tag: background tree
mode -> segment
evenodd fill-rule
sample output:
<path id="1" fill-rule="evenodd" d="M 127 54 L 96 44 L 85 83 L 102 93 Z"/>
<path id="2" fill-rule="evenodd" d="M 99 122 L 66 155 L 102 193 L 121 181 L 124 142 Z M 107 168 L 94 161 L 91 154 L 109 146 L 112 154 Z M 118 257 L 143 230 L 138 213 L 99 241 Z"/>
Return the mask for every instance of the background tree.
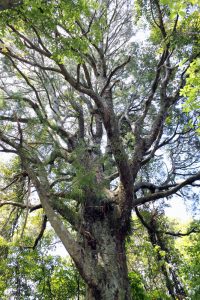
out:
<path id="1" fill-rule="evenodd" d="M 139 299 L 186 299 L 184 298 L 196 299 L 198 292 L 198 272 L 199 264 L 197 263 L 198 257 L 198 244 L 199 226 L 198 222 L 193 222 L 186 224 L 183 223 L 179 224 L 175 220 L 167 218 L 162 213 L 157 207 L 155 217 L 155 206 L 153 211 L 150 211 L 150 207 L 140 212 L 140 218 L 133 218 L 133 231 L 129 239 L 127 246 L 128 265 L 131 282 L 133 282 L 133 295 Z M 149 233 L 150 224 L 147 224 L 152 218 L 153 213 L 154 221 L 157 215 L 156 221 L 157 227 Z M 154 237 L 154 243 L 151 242 Z M 162 243 L 158 246 L 159 241 Z M 189 242 L 192 240 L 197 242 Z"/>
<path id="2" fill-rule="evenodd" d="M 190 300 L 191 299 L 198 299 L 199 295 L 200 284 L 199 283 L 199 275 L 198 277 L 199 271 L 199 246 L 200 248 L 199 241 L 199 232 L 195 234 L 194 234 L 184 237 L 184 239 L 179 242 L 178 246 L 184 256 L 183 264 L 182 265 L 180 269 L 182 273 L 182 277 L 184 280 L 186 288 L 187 287 Z M 199 226 L 199 221 L 193 221 L 191 225 L 191 227 Z"/>
<path id="3" fill-rule="evenodd" d="M 57 255 L 51 254 L 49 250 L 52 248 L 48 241 L 46 245 L 42 244 L 37 249 L 33 250 L 28 248 L 24 249 L 22 247 L 10 245 L 8 247 L 9 249 L 7 257 L 3 259 L 1 256 L 0 295 L 2 300 L 15 299 L 15 300 L 24 299 L 85 299 L 85 286 L 72 262 L 68 259 L 61 258 Z"/>
<path id="4" fill-rule="evenodd" d="M 64 298 L 73 299 L 77 298 L 80 299 L 85 295 L 85 287 L 75 267 L 68 256 L 64 259 L 55 254 L 55 249 L 59 242 L 49 225 L 46 229 L 46 217 L 41 210 L 32 211 L 26 218 L 26 213 L 15 206 L 15 210 L 10 206 L 4 206 L 1 210 L 2 215 L 0 222 L 0 255 L 1 259 L 0 266 L 0 298 L 5 300 L 8 299 L 60 299 Z M 20 183 L 18 182 L 8 188 L 7 195 L 12 196 L 16 204 L 18 199 L 20 206 Z M 1 174 L 4 174 L 4 178 L 13 174 L 16 170 L 18 165 L 15 158 L 13 162 L 9 167 L 1 166 Z M 18 189 L 14 189 L 17 185 Z"/>
<path id="5" fill-rule="evenodd" d="M 1 11 L 1 71 L 3 75 L 0 85 L 1 89 L 1 151 L 16 154 L 20 158 L 19 170 L 7 186 L 2 187 L 4 193 L 13 183 L 24 181 L 24 196 L 15 201 L 3 199 L 1 206 L 13 205 L 26 212 L 25 221 L 29 211 L 43 208 L 46 217 L 72 258 L 76 266 L 87 285 L 87 299 L 131 299 L 126 262 L 125 240 L 129 233 L 131 213 L 134 208 L 159 199 L 165 199 L 180 191 L 182 197 L 188 197 L 192 194 L 191 188 L 200 178 L 198 166 L 199 151 L 199 141 L 196 131 L 196 114 L 189 115 L 182 113 L 182 104 L 185 99 L 180 94 L 186 83 L 187 71 L 191 64 L 199 55 L 199 41 L 198 36 L 199 16 L 196 12 L 195 1 L 184 3 L 176 0 L 173 5 L 167 1 L 136 1 L 136 8 L 128 1 L 82 1 L 40 1 L 34 2 L 26 0 L 23 4 L 12 10 Z M 132 18 L 134 10 L 136 20 L 143 21 L 148 28 L 150 35 L 143 46 L 132 39 L 139 25 Z M 30 197 L 35 189 L 39 199 Z M 193 33 L 191 37 L 185 33 L 191 29 Z M 197 23 L 190 22 L 193 17 L 197 18 Z"/>

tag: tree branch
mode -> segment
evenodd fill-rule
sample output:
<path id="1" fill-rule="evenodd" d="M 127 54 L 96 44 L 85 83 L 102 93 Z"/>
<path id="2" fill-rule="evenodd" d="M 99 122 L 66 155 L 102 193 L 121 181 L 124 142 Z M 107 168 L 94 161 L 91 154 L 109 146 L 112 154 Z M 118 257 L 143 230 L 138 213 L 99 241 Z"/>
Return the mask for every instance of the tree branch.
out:
<path id="1" fill-rule="evenodd" d="M 27 118 L 19 117 L 18 116 L 16 120 L 16 116 L 4 116 L 6 115 L 2 116 L 0 114 L 0 120 L 4 121 L 17 122 L 15 123 L 19 122 L 22 123 L 26 123 L 34 121 L 36 121 L 36 119 L 32 118 Z"/>
<path id="2" fill-rule="evenodd" d="M 41 204 L 35 205 L 31 205 L 30 203 L 27 207 L 27 204 L 22 203 L 13 201 L 1 201 L 0 203 L 0 207 L 3 207 L 5 205 L 10 205 L 16 207 L 18 207 L 22 209 L 26 209 L 28 206 L 29 211 L 32 212 L 34 211 L 42 208 L 42 205 Z"/>
<path id="3" fill-rule="evenodd" d="M 193 183 L 194 181 L 199 180 L 200 180 L 200 172 L 195 175 L 188 178 L 181 183 L 176 185 L 176 186 L 166 191 L 159 192 L 155 193 L 142 197 L 135 199 L 133 203 L 133 207 L 146 203 L 152 201 L 167 197 L 174 194 L 182 188 Z"/>
<path id="4" fill-rule="evenodd" d="M 115 74 L 116 72 L 117 74 L 117 71 L 124 67 L 124 66 L 130 62 L 131 58 L 130 55 L 127 60 L 125 62 L 118 66 L 112 71 L 111 72 L 104 87 L 103 88 L 100 94 L 102 96 L 104 92 L 109 85 L 112 78 Z"/>
<path id="5" fill-rule="evenodd" d="M 42 225 L 39 233 L 36 239 L 32 248 L 35 249 L 37 246 L 39 242 L 42 238 L 45 230 L 46 229 L 47 221 L 47 217 L 45 214 L 43 217 Z"/>
<path id="6" fill-rule="evenodd" d="M 139 211 L 137 207 L 135 207 L 135 211 L 137 216 L 143 225 L 143 226 L 147 228 L 147 230 L 151 232 L 152 231 L 156 233 L 156 232 L 160 233 L 164 233 L 164 234 L 176 237 L 181 237 L 190 235 L 192 233 L 199 233 L 200 231 L 200 230 L 197 229 L 197 227 L 195 227 L 185 233 L 177 232 L 173 232 L 167 231 L 157 230 L 151 226 L 151 225 L 146 222 Z"/>
<path id="7" fill-rule="evenodd" d="M 196 229 L 198 228 L 197 227 L 193 228 L 190 230 L 184 233 L 178 232 L 168 232 L 170 231 L 162 232 L 165 234 L 177 237 L 181 237 L 190 235 L 192 233 L 199 233 L 200 231 L 200 230 Z"/>

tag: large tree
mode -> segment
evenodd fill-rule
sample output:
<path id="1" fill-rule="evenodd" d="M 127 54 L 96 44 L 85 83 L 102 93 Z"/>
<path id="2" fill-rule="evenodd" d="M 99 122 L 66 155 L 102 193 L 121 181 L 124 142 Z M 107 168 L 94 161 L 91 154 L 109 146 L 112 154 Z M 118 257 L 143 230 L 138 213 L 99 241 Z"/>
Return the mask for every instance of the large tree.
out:
<path id="1" fill-rule="evenodd" d="M 199 139 L 196 133 L 198 122 L 195 109 L 187 114 L 182 112 L 182 106 L 185 99 L 180 93 L 187 84 L 186 78 L 191 64 L 199 59 L 199 16 L 195 7 L 196 1 L 189 1 L 183 4 L 179 1 L 170 2 L 162 0 L 140 1 L 111 0 L 91 1 L 32 1 L 26 0 L 15 8 L 2 11 L 0 23 L 1 33 L 1 111 L 0 115 L 1 125 L 0 135 L 2 152 L 13 153 L 20 159 L 19 170 L 3 189 L 4 197 L 0 205 L 16 206 L 22 210 L 32 211 L 43 208 L 45 215 L 70 255 L 87 285 L 87 299 L 131 299 L 126 263 L 125 240 L 130 231 L 131 212 L 137 207 L 156 200 L 166 199 L 180 191 L 183 197 L 191 194 L 191 186 L 200 179 L 198 164 Z M 21 195 L 12 200 L 4 193 L 18 183 L 23 183 Z M 140 34 L 145 35 L 142 42 L 136 42 Z M 31 196 L 36 190 L 38 198 Z"/>

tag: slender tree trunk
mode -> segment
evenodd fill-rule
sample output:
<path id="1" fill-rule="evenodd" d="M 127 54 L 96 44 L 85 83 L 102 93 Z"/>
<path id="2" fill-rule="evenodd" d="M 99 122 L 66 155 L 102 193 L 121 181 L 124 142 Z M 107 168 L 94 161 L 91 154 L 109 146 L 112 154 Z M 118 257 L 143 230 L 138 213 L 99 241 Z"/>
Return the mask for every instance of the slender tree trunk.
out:
<path id="1" fill-rule="evenodd" d="M 171 298 L 172 299 L 176 300 L 177 299 L 185 299 L 186 295 L 184 288 L 175 269 L 173 269 L 173 267 L 166 268 L 166 265 L 162 264 L 161 267 L 162 274 L 164 275 L 165 280 L 168 291 Z M 169 255 L 170 252 L 164 240 L 160 234 L 158 228 L 159 230 L 159 226 L 156 220 L 157 219 L 152 216 L 151 223 L 151 227 L 149 227 L 148 231 L 150 240 L 153 246 L 159 246 L 162 251 L 165 251 L 165 260 L 168 264 L 173 266 L 173 263 L 170 258 Z M 158 261 L 162 262 L 163 258 L 158 252 L 157 257 Z"/>

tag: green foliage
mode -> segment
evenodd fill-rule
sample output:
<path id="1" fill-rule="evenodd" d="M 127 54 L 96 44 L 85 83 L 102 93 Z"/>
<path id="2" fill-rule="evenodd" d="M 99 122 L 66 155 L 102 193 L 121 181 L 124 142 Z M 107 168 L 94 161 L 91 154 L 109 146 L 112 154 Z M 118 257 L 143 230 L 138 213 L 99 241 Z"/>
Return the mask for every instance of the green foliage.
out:
<path id="1" fill-rule="evenodd" d="M 52 299 L 74 299 L 78 292 L 80 296 L 85 294 L 85 290 L 84 285 L 77 272 L 77 271 L 69 260 L 61 259 L 60 257 L 46 253 L 42 249 L 34 250 L 24 250 L 17 248 L 11 248 L 6 259 L 2 260 L 0 264 L 1 268 L 0 277 L 0 295 L 1 299 L 9 300 L 13 296 L 20 297 L 20 299 L 29 299 L 29 297 L 34 297 L 34 299 L 43 299 L 47 300 Z"/>
<path id="2" fill-rule="evenodd" d="M 138 19 L 142 18 L 143 21 L 147 22 L 150 30 L 150 41 L 155 45 L 159 45 L 159 50 L 156 52 L 159 53 L 169 44 L 171 49 L 176 49 L 179 54 L 184 52 L 188 52 L 189 46 L 187 49 L 185 45 L 192 45 L 194 51 L 195 46 L 198 54 L 199 43 L 200 23 L 200 15 L 198 10 L 199 0 L 183 1 L 178 0 L 176 1 L 163 0 L 156 2 L 158 1 L 144 1 L 140 0 L 135 2 L 137 20 Z M 159 10 L 161 10 L 165 18 L 164 26 L 165 30 L 164 36 L 160 29 Z"/>
<path id="3" fill-rule="evenodd" d="M 1 147 L 15 148 L 23 160 L 25 156 L 33 175 L 30 182 L 39 190 L 38 186 L 45 182 L 51 186 L 44 199 L 55 211 L 55 218 L 46 210 L 50 222 L 57 225 L 57 216 L 63 224 L 69 226 L 69 232 L 64 236 L 65 226 L 60 226 L 62 233 L 54 226 L 63 241 L 68 244 L 67 236 L 71 236 L 77 248 L 82 250 L 83 258 L 94 247 L 97 254 L 101 253 L 101 238 L 95 229 L 95 218 L 87 218 L 86 210 L 88 202 L 95 205 L 105 198 L 105 187 L 112 186 L 109 192 L 110 205 L 101 208 L 102 228 L 109 228 L 110 232 L 122 241 L 128 231 L 124 230 L 131 214 L 131 188 L 124 168 L 136 170 L 137 174 L 136 182 L 140 181 L 160 185 L 159 191 L 169 190 L 162 187 L 165 177 L 170 190 L 179 177 L 174 174 L 181 174 L 179 167 L 183 169 L 184 175 L 194 169 L 185 155 L 190 151 L 184 148 L 176 155 L 172 152 L 182 145 L 188 127 L 192 127 L 199 107 L 199 58 L 192 62 L 187 72 L 186 84 L 181 93 L 186 99 L 183 115 L 178 101 L 182 70 L 196 54 L 199 44 L 199 14 L 193 5 L 198 5 L 197 0 L 185 1 L 171 1 L 167 0 L 153 1 L 140 0 L 134 1 L 136 23 L 144 20 L 151 36 L 142 44 L 132 41 L 127 30 L 130 20 L 124 7 L 120 10 L 117 1 L 106 1 L 24 0 L 22 5 L 12 10 L 0 12 L 0 30 L 2 61 L 6 79 L 2 79 L 0 105 L 3 128 L 2 133 L 11 143 L 3 140 Z M 69 261 L 50 255 L 47 249 L 54 237 L 48 232 L 37 250 L 23 249 L 33 246 L 36 236 L 40 231 L 43 211 L 27 217 L 28 207 L 24 207 L 30 199 L 27 193 L 29 180 L 26 174 L 20 174 L 22 165 L 16 160 L 14 164 L 8 168 L 2 167 L 1 174 L 5 179 L 2 184 L 8 185 L 1 195 L 3 201 L 12 200 L 25 209 L 4 206 L 1 210 L 0 223 L 1 227 L 0 244 L 1 268 L 4 272 L 0 274 L 0 297 L 6 300 L 16 296 L 25 299 L 32 296 L 36 299 L 72 299 L 77 297 L 77 288 L 83 297 L 84 286 L 76 270 Z M 127 247 L 129 255 L 129 277 L 133 299 L 169 299 L 164 270 L 170 275 L 170 263 L 179 276 L 182 267 L 182 277 L 189 288 L 194 290 L 193 297 L 199 294 L 199 280 L 194 274 L 198 272 L 197 261 L 199 257 L 194 253 L 200 249 L 196 239 L 191 240 L 192 247 L 185 250 L 192 261 L 184 270 L 173 240 L 162 232 L 174 227 L 162 214 L 157 216 L 155 230 L 159 230 L 160 245 L 154 233 L 145 229 L 138 220 L 134 220 L 134 232 Z M 115 226 L 109 219 L 113 207 L 121 209 L 122 222 Z M 169 144 L 172 172 L 168 171 L 168 166 L 162 167 L 166 162 L 160 158 L 165 151 L 165 144 Z M 137 192 L 139 197 L 153 195 L 156 188 L 150 189 L 142 188 Z M 151 211 L 145 208 L 141 215 L 149 225 L 153 221 Z M 112 150 L 104 155 L 105 136 L 112 145 Z M 106 185 L 104 179 L 117 172 L 120 176 Z M 113 192 L 113 187 L 120 180 L 124 181 L 125 193 L 121 186 Z M 90 255 L 95 266 L 98 255 Z M 126 67 L 125 58 L 131 55 L 131 59 Z M 71 250 L 72 257 L 81 252 Z M 69 217 L 78 215 L 77 221 Z M 107 89 L 112 96 L 107 99 Z M 186 57 L 182 66 L 178 63 Z M 83 275 L 86 262 L 81 269 Z M 18 143 L 16 147 L 12 147 L 12 143 Z M 3 120 L 4 112 L 8 119 Z M 82 128 L 84 137 L 80 137 Z M 102 260 L 102 269 L 106 264 Z M 30 204 L 35 205 L 35 198 Z M 9 185 L 14 177 L 15 182 Z M 171 146 L 175 139 L 175 147 Z M 9 88 L 10 80 L 13 87 Z M 34 285 L 34 296 L 32 291 Z"/>
<path id="4" fill-rule="evenodd" d="M 148 293 L 148 298 L 146 299 L 153 300 L 151 299 L 160 300 L 169 300 L 172 298 L 168 296 L 164 293 L 160 291 L 155 289 L 155 290 L 152 291 Z"/>
<path id="5" fill-rule="evenodd" d="M 80 297 L 85 294 L 85 286 L 76 269 L 72 263 L 68 258 L 64 259 L 54 254 L 55 246 L 51 246 L 54 242 L 54 236 L 51 230 L 47 230 L 42 241 L 35 250 L 27 248 L 25 247 L 32 246 L 35 233 L 34 218 L 32 218 L 32 222 L 28 223 L 23 240 L 24 247 L 19 247 L 19 242 L 15 240 L 15 243 L 6 243 L 7 251 L 4 257 L 0 251 L 1 258 L 0 263 L 0 298 L 3 300 L 7 300 L 15 297 L 18 299 L 28 299 L 32 297 L 37 300 L 43 299 L 45 300 L 54 299 L 58 300 L 63 299 L 74 299 L 79 294 Z M 0 245 L 0 250 L 4 246 L 6 241 L 1 238 L 2 243 Z M 36 226 L 39 226 L 38 221 Z M 36 215 L 35 217 L 35 223 L 36 221 Z"/>
<path id="6" fill-rule="evenodd" d="M 143 285 L 141 276 L 138 273 L 134 272 L 130 272 L 129 274 L 129 278 L 131 290 L 131 294 L 133 298 L 133 299 L 138 300 L 148 300 L 148 298 Z"/>
<path id="7" fill-rule="evenodd" d="M 188 281 L 183 279 L 184 273 L 182 270 L 187 260 L 187 256 L 182 253 L 181 249 L 177 245 L 174 237 L 161 233 L 169 230 L 173 232 L 179 231 L 175 222 L 175 221 L 168 219 L 161 214 L 157 217 L 156 227 L 155 228 L 161 232 L 157 235 L 157 239 L 161 242 L 160 245 L 152 243 L 151 235 L 148 231 L 144 229 L 140 222 L 135 217 L 133 220 L 133 233 L 127 243 L 128 263 L 130 274 L 133 283 L 135 279 L 135 289 L 139 288 L 140 293 L 144 292 L 144 294 L 141 294 L 141 299 L 170 299 L 166 286 L 166 274 L 170 274 L 170 269 L 173 269 L 174 274 L 179 277 L 180 282 L 184 282 L 184 286 L 187 293 Z M 151 212 L 146 210 L 142 212 L 143 217 L 149 224 Z M 181 227 L 181 231 L 187 231 L 187 228 Z M 130 286 L 134 289 L 134 284 Z M 145 286 L 145 292 L 143 290 Z M 179 237 L 178 241 L 180 241 Z"/>
<path id="8" fill-rule="evenodd" d="M 42 30 L 45 35 L 45 39 L 49 42 L 49 49 L 52 54 L 51 59 L 62 65 L 65 61 L 66 57 L 75 59 L 77 62 L 82 63 L 82 54 L 87 52 L 88 46 L 88 41 L 77 26 L 73 25 L 80 19 L 80 13 L 82 18 L 89 15 L 91 10 L 97 7 L 96 1 L 88 1 L 80 0 L 75 2 L 62 0 L 56 1 L 48 1 L 48 5 L 44 0 L 38 0 L 33 2 L 30 0 L 24 0 L 22 5 L 21 5 L 15 9 L 1 12 L 1 31 L 0 36 L 5 37 L 6 32 L 10 37 L 10 43 L 14 37 L 17 46 L 21 50 L 19 54 L 23 57 L 26 55 L 26 48 L 20 38 L 10 30 L 6 29 L 6 25 L 14 26 L 16 30 L 20 31 L 23 35 L 24 31 L 29 32 L 33 37 L 34 33 L 33 28 Z M 98 22 L 94 22 L 91 28 L 91 35 L 95 42 L 98 42 L 99 38 L 99 26 Z M 57 32 L 57 36 L 53 43 L 52 32 Z M 65 37 L 59 34 L 59 30 L 65 33 Z M 5 43 L 3 45 L 6 53 L 7 49 Z"/>
<path id="9" fill-rule="evenodd" d="M 189 296 L 191 300 L 197 300 L 199 299 L 200 291 L 200 276 L 199 278 L 200 270 L 200 262 L 199 264 L 200 258 L 200 233 L 194 233 L 189 236 L 183 238 L 177 246 L 183 254 L 184 258 L 183 264 L 181 266 L 182 277 L 183 277 L 185 282 L 188 287 Z M 195 221 L 193 222 L 192 222 L 189 228 L 199 228 L 199 221 Z"/>
<path id="10" fill-rule="evenodd" d="M 181 91 L 181 95 L 187 98 L 183 106 L 183 111 L 186 113 L 195 112 L 200 110 L 200 62 L 200 58 L 198 58 L 193 62 L 191 63 L 189 69 L 188 67 L 187 74 L 188 76 L 186 80 L 186 84 L 182 90 Z M 200 133 L 200 117 L 198 116 L 197 115 L 197 120 L 198 122 L 197 127 L 197 132 Z"/>

